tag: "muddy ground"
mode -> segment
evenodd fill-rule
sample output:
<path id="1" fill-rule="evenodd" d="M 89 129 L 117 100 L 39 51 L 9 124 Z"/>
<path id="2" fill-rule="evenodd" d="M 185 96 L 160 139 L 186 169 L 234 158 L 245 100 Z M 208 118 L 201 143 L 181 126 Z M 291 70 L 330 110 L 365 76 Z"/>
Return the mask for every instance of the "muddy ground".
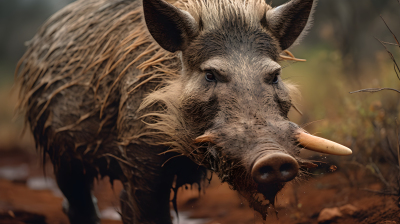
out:
<path id="1" fill-rule="evenodd" d="M 273 223 L 285 224 L 290 223 L 372 223 L 389 224 L 400 223 L 400 211 L 398 198 L 369 192 L 372 190 L 382 190 L 382 184 L 375 178 L 366 177 L 362 174 L 358 177 L 347 174 L 339 168 L 335 171 L 318 174 L 314 173 L 309 180 L 287 185 L 283 191 L 279 193 L 275 210 L 271 207 L 267 220 L 263 222 L 260 215 L 254 212 L 239 195 L 225 184 L 221 184 L 217 178 L 213 178 L 205 193 L 200 193 L 195 189 L 180 189 L 178 197 L 179 217 L 179 224 L 196 224 Z M 36 223 L 41 224 L 67 224 L 68 221 L 61 208 L 63 198 L 54 181 L 51 164 L 47 164 L 44 169 L 40 166 L 40 161 L 36 154 L 17 149 L 6 151 L 0 151 L 0 224 Z M 116 180 L 113 190 L 107 178 L 97 182 L 95 189 L 95 194 L 98 198 L 103 224 L 114 224 L 121 223 L 117 212 L 119 207 L 118 196 L 122 185 Z M 46 171 L 45 178 L 42 170 Z"/>

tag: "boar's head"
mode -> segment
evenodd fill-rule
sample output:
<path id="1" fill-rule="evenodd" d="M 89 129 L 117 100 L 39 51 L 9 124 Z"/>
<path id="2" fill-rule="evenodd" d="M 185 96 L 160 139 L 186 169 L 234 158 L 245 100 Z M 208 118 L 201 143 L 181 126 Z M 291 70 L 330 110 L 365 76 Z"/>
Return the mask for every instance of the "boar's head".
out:
<path id="1" fill-rule="evenodd" d="M 155 103 L 162 103 L 165 110 L 148 114 L 156 118 L 156 122 L 149 124 L 152 129 L 164 136 L 164 143 L 169 145 L 172 150 L 188 157 L 218 174 L 222 181 L 227 182 L 249 200 L 250 204 L 262 214 L 266 214 L 266 207 L 258 196 L 259 192 L 272 204 L 278 191 L 282 189 L 284 184 L 298 176 L 302 164 L 308 164 L 298 158 L 299 150 L 304 147 L 321 152 L 342 155 L 352 153 L 348 149 L 335 143 L 310 135 L 293 123 L 288 120 L 288 113 L 292 105 L 291 96 L 295 90 L 292 86 L 284 83 L 280 76 L 282 67 L 279 63 L 280 53 L 293 45 L 306 30 L 315 4 L 314 0 L 294 0 L 276 8 L 272 8 L 262 0 L 190 0 L 181 4 L 185 7 L 176 7 L 162 0 L 144 0 L 143 5 L 145 20 L 150 34 L 161 47 L 170 52 L 177 52 L 181 61 L 181 72 L 178 78 L 172 80 L 164 87 L 150 94 L 142 104 L 142 108 Z"/>

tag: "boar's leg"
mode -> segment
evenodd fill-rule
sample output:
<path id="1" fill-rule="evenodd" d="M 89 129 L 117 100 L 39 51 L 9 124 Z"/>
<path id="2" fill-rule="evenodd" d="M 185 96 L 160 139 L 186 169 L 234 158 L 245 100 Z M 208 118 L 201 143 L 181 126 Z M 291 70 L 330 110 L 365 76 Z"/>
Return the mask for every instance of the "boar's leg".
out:
<path id="1" fill-rule="evenodd" d="M 131 185 L 125 187 L 125 192 L 121 192 L 121 203 L 122 219 L 125 224 L 156 224 L 160 223 L 167 224 L 171 224 L 170 203 L 170 194 L 173 180 L 173 176 L 167 174 L 163 172 L 159 172 L 165 174 L 157 177 L 158 179 L 160 176 L 163 180 L 156 180 L 149 176 L 139 181 L 141 185 L 135 184 L 131 190 Z"/>
<path id="2" fill-rule="evenodd" d="M 190 185 L 197 183 L 200 191 L 201 182 L 206 178 L 206 169 L 203 167 L 196 164 L 186 157 L 177 157 L 166 162 L 164 166 L 160 165 L 150 166 L 141 164 L 148 172 L 143 175 L 134 176 L 131 181 L 125 184 L 125 189 L 121 193 L 121 203 L 122 219 L 124 224 L 157 224 L 161 223 L 166 224 L 171 224 L 171 209 L 170 204 L 171 200 L 171 190 L 175 179 L 174 187 L 178 188 L 187 184 Z M 176 189 L 175 190 L 173 197 L 175 198 Z M 164 161 L 169 159 L 164 157 Z"/>
<path id="3" fill-rule="evenodd" d="M 95 224 L 100 223 L 99 213 L 97 205 L 97 199 L 92 194 L 93 181 L 96 174 L 94 170 L 87 169 L 83 164 L 83 161 L 77 160 L 69 160 L 61 158 L 61 163 L 59 167 L 55 172 L 58 185 L 60 189 L 66 198 L 63 204 L 63 208 L 69 219 L 71 224 Z"/>
<path id="4" fill-rule="evenodd" d="M 132 144 L 127 148 L 130 166 L 122 167 L 126 171 L 123 173 L 130 173 L 127 181 L 124 185 L 125 192 L 121 192 L 121 203 L 122 219 L 125 224 L 157 224 L 161 223 L 166 224 L 171 224 L 170 201 L 170 196 L 173 180 L 174 182 L 175 170 L 171 165 L 175 164 L 167 162 L 163 167 L 164 162 L 168 160 L 169 156 L 161 155 L 159 154 L 166 149 L 163 148 Z"/>
<path id="5" fill-rule="evenodd" d="M 125 189 L 124 189 L 120 192 L 120 196 L 121 212 L 122 216 L 121 217 L 124 224 L 127 224 L 132 223 L 133 212 L 128 201 L 129 200 L 129 196 Z"/>

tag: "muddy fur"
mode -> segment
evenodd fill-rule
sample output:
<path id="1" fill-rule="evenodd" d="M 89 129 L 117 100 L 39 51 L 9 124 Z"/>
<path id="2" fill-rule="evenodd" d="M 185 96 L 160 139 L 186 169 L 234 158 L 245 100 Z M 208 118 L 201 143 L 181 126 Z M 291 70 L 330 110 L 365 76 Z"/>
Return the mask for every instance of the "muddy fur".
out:
<path id="1" fill-rule="evenodd" d="M 271 84 L 275 74 L 273 70 L 282 52 L 281 41 L 265 22 L 271 7 L 261 0 L 251 1 L 233 0 L 169 2 L 191 14 L 199 29 L 181 52 L 171 53 L 161 48 L 149 33 L 143 19 L 141 2 L 132 0 L 77 0 L 51 17 L 28 44 L 28 49 L 18 65 L 16 72 L 16 82 L 20 90 L 18 109 L 23 112 L 34 136 L 38 149 L 49 154 L 56 173 L 69 161 L 81 161 L 84 174 L 93 177 L 100 175 L 122 180 L 125 188 L 123 219 L 125 223 L 166 223 L 169 216 L 169 191 L 173 185 L 176 189 L 183 185 L 197 183 L 200 187 L 205 178 L 205 168 L 217 173 L 223 182 L 227 182 L 242 194 L 258 212 L 265 216 L 267 207 L 257 196 L 260 192 L 272 203 L 276 194 L 284 185 L 278 184 L 261 190 L 252 180 L 249 171 L 254 160 L 267 151 L 281 151 L 296 157 L 299 149 L 293 133 L 299 127 L 288 121 L 287 114 L 292 105 L 293 95 L 298 95 L 295 86 L 279 79 L 279 84 Z M 237 76 L 226 76 L 227 82 L 236 83 L 234 87 L 224 87 L 221 93 L 215 90 L 215 85 L 206 82 L 198 67 L 216 65 Z M 211 135 L 216 141 L 197 144 L 193 140 L 205 133 Z M 166 202 L 156 205 L 148 200 L 158 198 L 165 198 Z M 158 217 L 148 210 L 159 210 Z M 266 60 L 264 64 L 258 61 L 260 57 Z M 246 52 L 244 56 L 236 49 Z"/>

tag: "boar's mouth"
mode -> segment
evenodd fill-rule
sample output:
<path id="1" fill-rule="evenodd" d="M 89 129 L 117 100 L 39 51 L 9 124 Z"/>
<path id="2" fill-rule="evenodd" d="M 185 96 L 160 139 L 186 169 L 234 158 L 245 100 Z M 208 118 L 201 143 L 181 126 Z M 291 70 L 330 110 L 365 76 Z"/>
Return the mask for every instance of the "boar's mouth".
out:
<path id="1" fill-rule="evenodd" d="M 226 157 L 220 157 L 220 159 L 215 158 L 213 159 L 218 160 L 213 164 L 217 164 L 211 169 L 218 175 L 219 179 L 223 182 L 227 182 L 230 186 L 232 190 L 236 190 L 239 194 L 247 200 L 249 204 L 249 206 L 262 215 L 263 219 L 265 220 L 268 213 L 268 209 L 274 206 L 276 196 L 284 187 L 285 183 L 279 183 L 279 182 L 268 184 L 261 185 L 256 183 L 251 175 L 248 171 L 244 166 L 238 165 L 240 161 L 230 161 L 226 160 Z"/>
<path id="2" fill-rule="evenodd" d="M 194 143 L 209 143 L 207 148 L 209 152 L 204 160 L 211 161 L 210 169 L 217 173 L 222 182 L 227 182 L 233 190 L 237 190 L 249 203 L 250 207 L 261 214 L 265 221 L 269 208 L 274 206 L 276 196 L 283 188 L 286 182 L 298 177 L 301 172 L 300 168 L 311 168 L 317 166 L 309 161 L 294 158 L 287 154 L 277 151 L 270 151 L 261 157 L 257 158 L 251 166 L 250 172 L 242 163 L 238 158 L 236 161 L 228 156 L 222 154 L 223 150 L 218 150 L 218 145 L 215 140 L 215 136 L 211 134 L 204 134 L 195 139 Z M 317 152 L 335 155 L 349 155 L 353 152 L 348 148 L 332 141 L 311 135 L 302 129 L 298 129 L 295 133 L 297 141 L 299 147 Z M 264 176 L 260 178 L 258 177 L 267 171 L 259 171 L 266 167 L 270 170 L 275 170 L 270 173 L 270 177 Z M 282 166 L 284 175 L 276 173 L 282 172 Z M 268 180 L 264 183 L 262 179 Z"/>
<path id="3" fill-rule="evenodd" d="M 245 197 L 249 204 L 251 208 L 258 212 L 262 215 L 263 219 L 265 220 L 268 213 L 268 210 L 271 206 L 273 209 L 274 205 L 276 196 L 278 192 L 282 190 L 285 184 L 283 183 L 275 183 L 277 184 L 272 184 L 268 186 L 263 186 L 258 187 L 256 191 L 238 191 L 241 195 Z"/>
<path id="4" fill-rule="evenodd" d="M 269 208 L 274 205 L 275 199 L 277 194 L 284 187 L 285 182 L 273 181 L 267 184 L 260 184 L 255 181 L 251 171 L 249 171 L 249 167 L 245 166 L 239 158 L 233 158 L 230 156 L 223 154 L 224 150 L 221 149 L 214 136 L 210 134 L 204 134 L 204 135 L 197 137 L 194 142 L 204 145 L 207 145 L 207 154 L 204 160 L 209 164 L 203 164 L 212 171 L 216 173 L 221 181 L 229 184 L 232 190 L 235 190 L 248 201 L 249 205 L 256 211 L 260 213 L 265 220 Z M 249 166 L 251 167 L 260 166 L 259 163 L 254 163 Z M 257 158 L 256 161 L 262 161 L 266 157 L 265 155 L 261 158 Z M 269 153 L 269 156 L 274 156 L 274 153 Z M 293 159 L 297 166 L 297 161 L 293 158 Z M 282 153 L 275 153 L 281 155 L 285 155 Z M 300 167 L 297 167 L 296 174 L 297 177 L 297 171 Z"/>

